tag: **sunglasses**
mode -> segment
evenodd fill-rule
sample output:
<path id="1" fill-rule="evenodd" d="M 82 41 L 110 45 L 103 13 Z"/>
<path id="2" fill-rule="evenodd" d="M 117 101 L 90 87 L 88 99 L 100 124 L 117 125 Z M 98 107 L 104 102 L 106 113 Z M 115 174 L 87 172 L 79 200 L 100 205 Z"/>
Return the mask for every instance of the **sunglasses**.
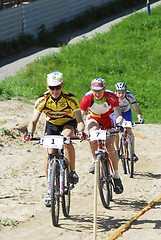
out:
<path id="1" fill-rule="evenodd" d="M 91 90 L 95 93 L 99 92 L 97 93 L 101 93 L 105 90 L 104 89 L 100 90 L 93 90 L 93 89 Z"/>
<path id="2" fill-rule="evenodd" d="M 127 91 L 121 90 L 123 91 L 117 91 L 116 90 L 117 94 L 121 95 L 119 94 L 123 94 Z"/>
<path id="3" fill-rule="evenodd" d="M 51 90 L 56 90 L 54 89 L 59 90 L 63 87 L 60 85 L 56 86 L 49 86 L 50 91 Z"/>

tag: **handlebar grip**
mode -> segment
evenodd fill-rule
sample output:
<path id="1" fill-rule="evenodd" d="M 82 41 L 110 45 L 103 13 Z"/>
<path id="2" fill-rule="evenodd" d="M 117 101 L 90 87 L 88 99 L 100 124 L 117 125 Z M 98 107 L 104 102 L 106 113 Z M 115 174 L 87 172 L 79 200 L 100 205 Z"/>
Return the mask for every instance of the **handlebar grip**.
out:
<path id="1" fill-rule="evenodd" d="M 31 141 L 38 141 L 42 138 L 39 137 L 35 137 L 30 140 Z"/>
<path id="2" fill-rule="evenodd" d="M 144 124 L 140 122 L 132 122 L 132 126 L 134 126 L 138 124 Z"/>

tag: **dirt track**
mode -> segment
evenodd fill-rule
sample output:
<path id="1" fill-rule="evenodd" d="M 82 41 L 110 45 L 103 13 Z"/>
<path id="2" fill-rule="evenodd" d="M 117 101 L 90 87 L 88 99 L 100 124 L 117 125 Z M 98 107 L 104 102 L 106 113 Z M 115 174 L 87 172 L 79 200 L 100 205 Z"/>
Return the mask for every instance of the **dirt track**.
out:
<path id="1" fill-rule="evenodd" d="M 31 116 L 33 106 L 17 101 L 12 100 L 8 101 L 0 102 L 0 109 L 4 116 L 0 115 L 0 154 L 1 158 L 0 173 L 0 184 L 1 188 L 0 195 L 0 218 L 3 225 L 0 225 L 0 239 L 15 240 L 29 240 L 54 239 L 63 240 L 68 238 L 73 240 L 82 239 L 89 240 L 93 238 L 93 200 L 94 182 L 93 175 L 87 174 L 91 163 L 91 158 L 89 148 L 87 142 L 79 143 L 75 144 L 76 152 L 76 166 L 80 181 L 72 191 L 71 212 L 71 217 L 67 220 L 60 213 L 60 226 L 56 228 L 52 226 L 50 213 L 49 209 L 45 208 L 43 198 L 46 193 L 46 180 L 43 167 L 44 155 L 44 150 L 41 146 L 30 143 L 23 142 L 23 134 Z M 125 190 L 123 194 L 119 195 L 114 194 L 109 211 L 103 207 L 98 196 L 98 223 L 97 239 L 101 240 L 106 239 L 120 226 L 127 222 L 130 218 L 134 216 L 152 200 L 161 194 L 161 146 L 159 141 L 161 133 L 161 125 L 155 125 L 145 124 L 134 128 L 134 133 L 147 138 L 146 140 L 136 136 L 136 151 L 139 157 L 139 161 L 135 165 L 135 174 L 133 179 L 129 179 L 128 176 L 122 174 L 121 163 L 119 163 L 120 171 Z M 147 239 L 145 240 L 161 239 L 161 206 L 159 202 L 154 209 L 153 208 L 132 224 L 131 228 L 123 234 L 120 239 L 128 240 Z M 37 135 L 42 135 L 44 130 L 44 118 L 42 117 L 38 129 Z"/>
<path id="2" fill-rule="evenodd" d="M 31 116 L 33 106 L 25 104 L 19 101 L 13 101 L 0 102 L 0 107 L 1 111 L 0 118 L 0 158 L 1 162 L 0 169 L 0 240 L 62 240 L 67 239 L 72 240 L 91 240 L 93 237 L 93 197 L 94 185 L 93 176 L 87 173 L 91 163 L 91 156 L 87 142 L 79 143 L 75 144 L 76 152 L 76 165 L 80 180 L 76 187 L 72 190 L 71 213 L 70 219 L 66 219 L 60 213 L 60 226 L 56 228 L 52 226 L 50 213 L 49 209 L 45 208 L 43 199 L 46 193 L 46 180 L 43 167 L 44 155 L 44 150 L 41 146 L 23 142 L 23 134 Z M 125 188 L 124 193 L 120 195 L 114 194 L 109 210 L 103 208 L 98 195 L 97 239 L 102 240 L 106 239 L 120 226 L 124 224 L 144 208 L 152 200 L 161 194 L 161 145 L 159 141 L 161 133 L 161 125 L 155 125 L 145 124 L 135 128 L 134 133 L 147 138 L 136 137 L 136 150 L 139 160 L 135 165 L 135 174 L 133 179 L 129 179 L 128 176 L 122 174 L 121 163 L 119 163 L 121 177 Z M 140 240 L 144 239 L 148 240 L 161 239 L 161 204 L 159 203 L 132 224 L 131 228 L 122 235 L 119 239 L 128 240 Z M 25 55 L 21 56 L 19 60 L 1 67 L 0 72 L 0 81 L 6 77 L 14 74 L 22 68 L 25 68 L 26 64 L 52 51 L 59 51 L 58 47 L 57 49 L 47 49 L 27 57 Z M 89 29 L 84 31 L 82 35 L 72 39 L 69 43 L 73 43 L 81 40 L 85 36 L 89 39 L 98 32 L 108 31 L 111 25 L 122 20 L 120 18 L 96 28 L 89 32 Z M 44 119 L 42 117 L 38 127 L 37 135 L 40 136 L 43 134 Z M 154 6 L 161 4 L 161 0 L 157 2 Z"/>

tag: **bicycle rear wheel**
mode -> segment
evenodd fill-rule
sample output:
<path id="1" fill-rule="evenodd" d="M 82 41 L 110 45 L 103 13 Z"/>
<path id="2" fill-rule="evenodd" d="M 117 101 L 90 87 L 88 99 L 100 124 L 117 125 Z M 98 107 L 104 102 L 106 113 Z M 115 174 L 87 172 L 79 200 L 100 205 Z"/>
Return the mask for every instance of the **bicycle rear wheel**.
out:
<path id="1" fill-rule="evenodd" d="M 59 196 L 60 188 L 59 179 L 60 175 L 59 168 L 59 163 L 55 161 L 54 161 L 52 165 L 51 180 L 51 210 L 52 222 L 54 226 L 58 226 L 59 216 Z"/>
<path id="2" fill-rule="evenodd" d="M 65 158 L 64 165 L 64 172 L 63 179 L 64 183 L 63 181 L 64 189 L 62 199 L 62 208 L 64 216 L 67 217 L 69 216 L 70 208 L 70 186 L 68 177 L 69 171 L 69 169 L 68 164 L 66 159 Z"/>
<path id="3" fill-rule="evenodd" d="M 125 147 L 126 157 L 125 161 L 126 165 L 127 173 L 130 178 L 133 178 L 134 168 L 133 156 L 133 152 L 131 142 L 129 138 L 126 139 Z"/>
<path id="4" fill-rule="evenodd" d="M 120 143 L 120 157 L 122 165 L 123 173 L 126 174 L 127 174 L 126 165 L 123 151 L 123 139 L 121 136 Z"/>
<path id="5" fill-rule="evenodd" d="M 109 176 L 107 174 L 105 166 L 105 161 L 102 155 L 100 154 L 97 155 L 98 165 L 98 184 L 99 192 L 102 203 L 105 208 L 109 208 L 110 201 L 112 197 L 112 185 L 108 180 Z"/>

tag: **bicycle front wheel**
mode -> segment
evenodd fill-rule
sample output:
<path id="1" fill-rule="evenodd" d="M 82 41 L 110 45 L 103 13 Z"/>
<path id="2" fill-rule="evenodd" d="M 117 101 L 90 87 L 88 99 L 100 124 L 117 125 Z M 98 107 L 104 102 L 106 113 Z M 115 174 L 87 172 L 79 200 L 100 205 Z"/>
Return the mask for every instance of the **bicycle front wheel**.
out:
<path id="1" fill-rule="evenodd" d="M 69 216 L 70 208 L 70 186 L 68 176 L 69 173 L 69 169 L 68 164 L 66 159 L 64 162 L 64 168 L 63 183 L 64 186 L 62 200 L 62 208 L 64 216 L 67 217 Z"/>
<path id="2" fill-rule="evenodd" d="M 133 178 L 134 169 L 133 154 L 132 146 L 131 142 L 129 138 L 126 139 L 125 147 L 126 157 L 125 161 L 126 165 L 127 173 L 130 178 Z"/>
<path id="3" fill-rule="evenodd" d="M 98 166 L 98 184 L 99 192 L 102 203 L 105 208 L 109 208 L 109 204 L 112 197 L 112 189 L 110 189 L 108 179 L 109 175 L 108 177 L 105 166 L 105 162 L 104 158 L 100 153 L 98 156 L 97 154 Z"/>
<path id="4" fill-rule="evenodd" d="M 121 136 L 120 143 L 120 157 L 122 165 L 123 173 L 126 174 L 127 174 L 126 165 L 123 151 L 123 139 Z"/>
<path id="5" fill-rule="evenodd" d="M 56 162 L 53 162 L 52 166 L 51 179 L 51 210 L 52 222 L 54 226 L 58 226 L 59 216 L 59 194 L 60 190 L 59 177 L 60 177 L 59 166 L 58 162 L 54 161 Z"/>

